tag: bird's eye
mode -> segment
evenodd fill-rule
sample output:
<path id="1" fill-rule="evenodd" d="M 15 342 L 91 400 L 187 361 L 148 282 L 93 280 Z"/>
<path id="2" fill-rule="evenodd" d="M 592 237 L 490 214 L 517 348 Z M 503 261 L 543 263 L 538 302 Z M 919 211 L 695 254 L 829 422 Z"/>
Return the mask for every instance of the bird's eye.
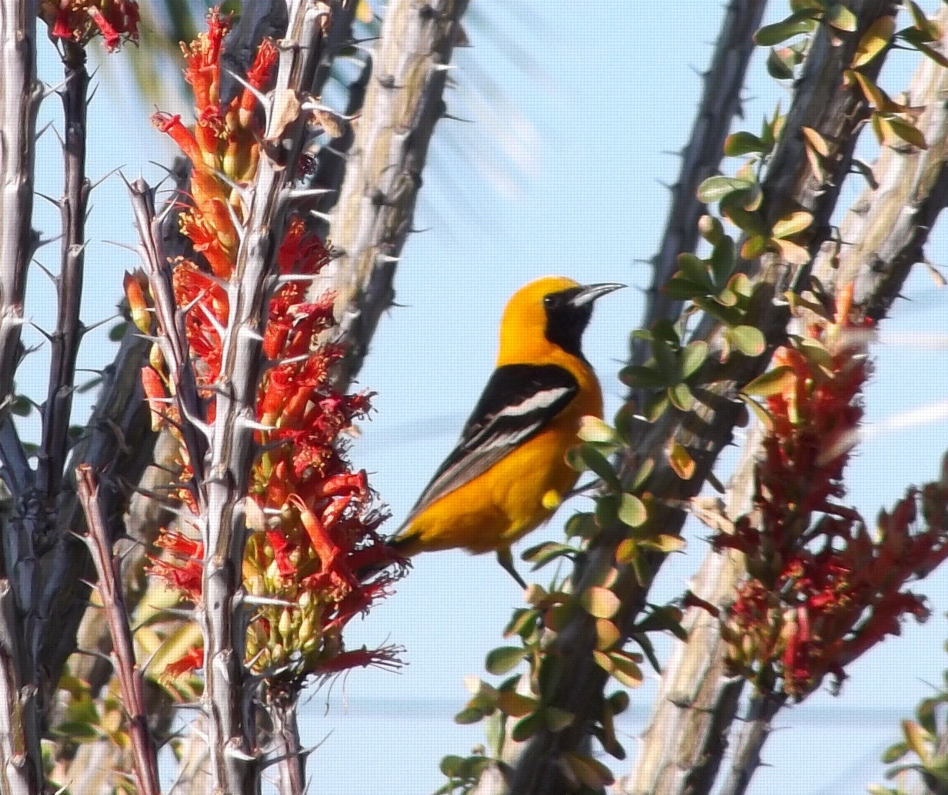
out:
<path id="1" fill-rule="evenodd" d="M 554 298 L 552 294 L 547 294 L 549 295 L 544 296 L 543 301 L 544 306 L 548 308 L 552 307 L 554 304 Z"/>

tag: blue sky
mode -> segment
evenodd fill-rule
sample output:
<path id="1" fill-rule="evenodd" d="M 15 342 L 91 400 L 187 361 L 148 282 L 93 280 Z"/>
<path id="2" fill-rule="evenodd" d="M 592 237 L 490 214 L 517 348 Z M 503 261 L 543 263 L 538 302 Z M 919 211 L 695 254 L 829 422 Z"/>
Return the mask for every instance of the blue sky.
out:
<path id="1" fill-rule="evenodd" d="M 498 319 L 508 294 L 533 277 L 560 273 L 584 282 L 619 281 L 630 286 L 599 301 L 584 347 L 602 379 L 609 417 L 624 394 L 616 377 L 631 329 L 638 325 L 649 275 L 646 260 L 656 251 L 669 200 L 664 184 L 674 182 L 679 160 L 671 153 L 685 143 L 701 87 L 697 73 L 709 59 L 723 4 L 689 0 L 675 4 L 611 2 L 576 5 L 560 1 L 517 5 L 474 2 L 481 17 L 465 26 L 474 47 L 458 52 L 448 110 L 470 122 L 443 120 L 436 133 L 414 226 L 396 275 L 397 303 L 381 322 L 359 386 L 376 392 L 376 414 L 352 449 L 354 465 L 368 469 L 397 526 L 453 443 L 493 365 Z M 522 594 L 490 556 L 473 558 L 460 551 L 423 555 L 392 597 L 353 629 L 350 645 L 396 643 L 405 646 L 408 664 L 399 674 L 359 670 L 313 694 L 303 715 L 306 740 L 322 744 L 309 761 L 314 793 L 377 791 L 413 795 L 439 787 L 438 759 L 448 753 L 465 754 L 484 738 L 481 727 L 457 727 L 451 719 L 467 700 L 463 677 L 483 674 L 483 655 L 503 642 L 502 628 Z M 879 751 L 899 736 L 898 716 L 907 716 L 948 664 L 943 649 L 948 578 L 943 571 L 919 589 L 931 595 L 933 615 L 926 627 L 906 626 L 903 638 L 889 640 L 854 667 L 839 699 L 822 692 L 781 716 L 751 793 L 856 793 L 880 778 Z M 919 268 L 879 338 L 875 376 L 867 397 L 868 435 L 849 471 L 850 499 L 868 518 L 900 496 L 907 484 L 935 478 L 948 434 L 943 400 L 948 396 L 948 296 Z M 168 163 L 174 151 L 148 123 L 149 114 L 115 70 L 122 54 L 102 68 L 100 93 L 92 105 L 90 173 L 95 180 L 120 164 L 127 175 L 161 178 L 149 159 Z M 122 271 L 136 267 L 135 255 L 103 241 L 134 242 L 132 221 L 121 181 L 112 176 L 92 196 L 86 322 L 107 318 L 120 296 Z M 707 548 L 702 528 L 690 528 L 687 551 L 669 563 L 653 596 L 656 602 L 677 597 Z M 747 95 L 745 128 L 754 131 L 778 101 L 788 104 L 787 90 L 760 77 L 760 59 Z M 632 757 L 655 687 L 651 681 L 632 695 L 633 708 L 622 726 Z M 41 155 L 41 190 L 54 196 L 60 192 L 55 141 L 46 134 Z M 30 312 L 37 323 L 49 325 L 51 303 L 34 273 Z M 85 366 L 103 365 L 112 349 L 94 334 L 82 349 Z M 580 497 L 519 548 L 559 535 L 568 511 L 583 506 Z M 899 431 L 886 430 L 909 407 L 927 412 L 929 419 Z M 933 262 L 948 262 L 944 233 L 927 250 Z M 32 367 L 20 386 L 42 383 L 44 373 Z M 905 66 L 888 77 L 896 87 L 908 82 Z M 58 119 L 54 98 L 43 113 Z"/>

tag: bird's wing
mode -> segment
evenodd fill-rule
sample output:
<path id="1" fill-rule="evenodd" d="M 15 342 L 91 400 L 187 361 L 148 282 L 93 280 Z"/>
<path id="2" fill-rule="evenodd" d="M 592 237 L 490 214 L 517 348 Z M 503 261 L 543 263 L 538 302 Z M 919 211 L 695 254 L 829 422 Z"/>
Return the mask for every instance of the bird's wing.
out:
<path id="1" fill-rule="evenodd" d="M 554 365 L 511 364 L 495 369 L 464 428 L 456 446 L 439 468 L 406 519 L 404 527 L 436 500 L 469 482 L 538 433 L 569 404 L 580 388 L 576 378 L 564 368 Z"/>

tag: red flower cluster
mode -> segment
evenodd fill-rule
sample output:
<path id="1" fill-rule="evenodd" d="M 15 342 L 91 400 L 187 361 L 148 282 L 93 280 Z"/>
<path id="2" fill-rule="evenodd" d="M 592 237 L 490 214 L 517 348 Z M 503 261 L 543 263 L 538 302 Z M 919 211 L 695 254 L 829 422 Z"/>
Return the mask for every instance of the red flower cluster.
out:
<path id="1" fill-rule="evenodd" d="M 97 35 L 102 35 L 109 53 L 118 48 L 123 41 L 138 41 L 139 8 L 137 3 L 130 0 L 41 0 L 39 15 L 50 27 L 51 37 L 71 40 L 83 45 Z"/>
<path id="2" fill-rule="evenodd" d="M 375 531 L 385 517 L 375 508 L 364 472 L 351 472 L 338 437 L 369 410 L 369 394 L 343 395 L 331 385 L 330 367 L 344 352 L 339 346 L 322 342 L 321 335 L 335 324 L 332 295 L 308 296 L 312 279 L 330 260 L 324 245 L 299 216 L 290 218 L 276 258 L 281 276 L 288 277 L 271 298 L 262 348 L 270 364 L 262 377 L 257 396 L 258 443 L 262 452 L 251 471 L 247 504 L 249 537 L 243 565 L 244 589 L 261 603 L 247 633 L 247 659 L 256 671 L 272 676 L 331 672 L 359 664 L 394 664 L 391 650 L 345 652 L 341 634 L 346 623 L 385 593 L 393 574 L 365 577 L 361 574 L 396 558 Z M 178 118 L 157 114 L 156 123 L 177 141 L 193 163 L 191 203 L 181 215 L 181 230 L 206 261 L 178 260 L 172 276 L 175 302 L 182 312 L 198 387 L 207 406 L 206 422 L 215 421 L 214 385 L 221 375 L 221 333 L 228 321 L 227 279 L 231 278 L 239 240 L 237 226 L 245 212 L 238 193 L 254 179 L 261 129 L 253 93 L 246 89 L 224 108 L 219 102 L 220 51 L 230 23 L 215 11 L 209 15 L 209 31 L 184 51 L 188 61 L 186 77 L 196 91 L 198 123 L 191 131 Z M 200 599 L 203 549 L 184 519 L 176 531 L 165 530 L 157 543 L 168 551 L 150 569 L 192 602 Z M 142 380 L 155 423 L 176 430 L 179 418 L 168 397 L 175 390 L 157 348 Z M 277 55 L 272 42 L 263 42 L 247 79 L 256 90 L 267 90 Z M 125 285 L 134 320 L 147 331 L 152 322 L 143 280 L 129 276 Z M 187 671 L 201 663 L 200 649 L 169 667 L 172 674 Z M 176 497 L 194 513 L 198 509 L 188 488 L 180 488 Z M 188 461 L 182 460 L 184 483 L 194 476 Z"/>
<path id="3" fill-rule="evenodd" d="M 749 576 L 739 587 L 736 600 L 723 618 L 722 634 L 729 645 L 729 663 L 735 672 L 753 678 L 760 689 L 778 689 L 800 700 L 817 688 L 827 672 L 835 676 L 837 684 L 845 677 L 844 666 L 890 634 L 899 634 L 901 619 L 908 613 L 923 621 L 928 612 L 921 597 L 901 589 L 907 581 L 925 574 L 948 556 L 948 528 L 943 521 L 913 533 L 918 493 L 912 489 L 891 514 L 881 514 L 876 534 L 871 536 L 857 512 L 835 502 L 844 495 L 842 476 L 862 415 L 860 391 L 871 370 L 866 349 L 870 321 L 850 322 L 852 288 L 841 290 L 835 320 L 814 324 L 806 336 L 777 351 L 766 408 L 772 422 L 756 472 L 754 512 L 737 520 L 734 532 L 717 535 L 715 545 L 743 551 Z"/>

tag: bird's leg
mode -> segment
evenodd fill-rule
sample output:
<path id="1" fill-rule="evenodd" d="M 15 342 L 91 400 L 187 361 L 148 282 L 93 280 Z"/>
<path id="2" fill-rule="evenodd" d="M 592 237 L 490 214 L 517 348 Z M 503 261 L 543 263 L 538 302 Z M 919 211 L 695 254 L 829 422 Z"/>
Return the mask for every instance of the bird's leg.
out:
<path id="1" fill-rule="evenodd" d="M 522 589 L 527 590 L 527 584 L 515 569 L 511 551 L 509 547 L 505 547 L 497 550 L 496 556 L 499 563 L 515 580 L 519 584 Z"/>

